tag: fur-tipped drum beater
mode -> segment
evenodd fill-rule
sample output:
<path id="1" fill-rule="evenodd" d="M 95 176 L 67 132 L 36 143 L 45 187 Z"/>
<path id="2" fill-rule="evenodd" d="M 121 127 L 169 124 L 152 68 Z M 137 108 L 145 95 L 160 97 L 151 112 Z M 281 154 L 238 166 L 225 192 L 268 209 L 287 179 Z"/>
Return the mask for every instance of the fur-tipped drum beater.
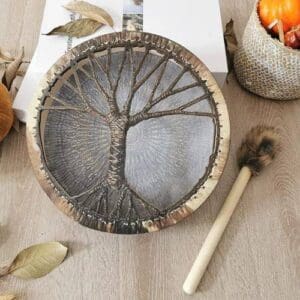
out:
<path id="1" fill-rule="evenodd" d="M 133 233 L 152 232 L 176 223 L 196 210 L 208 197 L 216 185 L 223 171 L 229 149 L 229 120 L 225 101 L 212 75 L 202 62 L 190 52 L 176 43 L 160 36 L 143 32 L 122 32 L 99 36 L 79 45 L 61 57 L 45 75 L 32 102 L 27 132 L 29 152 L 38 179 L 44 190 L 59 209 L 80 223 L 91 228 L 113 233 Z"/>
<path id="2" fill-rule="evenodd" d="M 184 292 L 190 295 L 194 294 L 201 279 L 210 261 L 228 223 L 251 177 L 255 175 L 259 175 L 262 170 L 271 163 L 278 153 L 280 146 L 278 132 L 273 127 L 265 126 L 257 126 L 250 130 L 243 141 L 237 153 L 237 160 L 240 172 L 235 181 L 230 192 L 225 201 L 210 231 L 207 236 L 199 253 L 183 285 Z"/>

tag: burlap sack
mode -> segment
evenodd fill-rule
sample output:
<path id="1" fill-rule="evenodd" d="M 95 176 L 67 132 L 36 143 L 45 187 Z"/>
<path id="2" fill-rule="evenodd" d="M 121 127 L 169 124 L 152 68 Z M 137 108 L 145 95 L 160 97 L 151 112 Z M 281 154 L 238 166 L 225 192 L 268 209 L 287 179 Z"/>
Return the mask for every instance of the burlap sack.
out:
<path id="1" fill-rule="evenodd" d="M 296 99 L 300 99 L 300 50 L 291 49 L 283 45 L 276 39 L 270 36 L 261 24 L 257 11 L 257 2 L 245 29 L 242 41 L 235 55 L 234 62 L 237 78 L 241 85 L 250 91 L 263 97 L 281 100 Z"/>

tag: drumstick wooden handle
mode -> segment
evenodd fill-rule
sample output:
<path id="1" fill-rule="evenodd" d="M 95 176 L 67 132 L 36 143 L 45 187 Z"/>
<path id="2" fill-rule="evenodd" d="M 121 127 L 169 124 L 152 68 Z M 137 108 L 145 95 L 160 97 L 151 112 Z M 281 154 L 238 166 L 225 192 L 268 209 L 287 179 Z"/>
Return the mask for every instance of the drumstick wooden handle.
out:
<path id="1" fill-rule="evenodd" d="M 217 217 L 194 263 L 183 285 L 183 289 L 185 293 L 191 295 L 195 292 L 200 281 L 205 271 L 216 248 L 228 223 L 233 212 L 238 203 L 241 196 L 248 182 L 251 177 L 251 170 L 247 167 L 243 167 L 240 172 L 234 184 Z"/>

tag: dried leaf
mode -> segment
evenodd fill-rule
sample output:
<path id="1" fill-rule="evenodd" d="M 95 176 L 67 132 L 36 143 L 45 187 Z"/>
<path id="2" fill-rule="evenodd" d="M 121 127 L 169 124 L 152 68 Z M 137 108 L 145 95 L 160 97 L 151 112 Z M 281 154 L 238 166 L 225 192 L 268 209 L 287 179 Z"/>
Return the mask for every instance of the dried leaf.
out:
<path id="1" fill-rule="evenodd" d="M 9 52 L 5 51 L 0 48 L 0 62 L 11 62 L 15 59 L 14 58 Z"/>
<path id="2" fill-rule="evenodd" d="M 65 25 L 59 26 L 50 31 L 47 35 L 66 35 L 72 37 L 77 37 L 77 38 L 90 35 L 91 34 L 98 30 L 104 24 L 102 24 L 97 21 L 90 19 L 80 19 L 73 21 L 69 22 Z"/>
<path id="3" fill-rule="evenodd" d="M 18 133 L 20 133 L 20 122 L 15 113 L 14 116 L 14 121 L 12 126 L 14 130 Z"/>
<path id="4" fill-rule="evenodd" d="M 114 24 L 112 17 L 103 9 L 97 6 L 96 6 L 84 1 L 72 1 L 63 7 L 72 12 L 81 14 L 81 15 L 99 22 L 110 26 L 112 27 Z"/>
<path id="5" fill-rule="evenodd" d="M 139 5 L 143 4 L 143 0 L 133 0 L 134 4 L 139 6 Z"/>
<path id="6" fill-rule="evenodd" d="M 24 48 L 23 46 L 21 53 L 17 56 L 15 60 L 10 63 L 7 67 L 2 79 L 2 83 L 6 86 L 9 91 L 13 81 L 17 75 L 17 72 L 21 64 L 24 57 Z"/>
<path id="7" fill-rule="evenodd" d="M 22 78 L 19 74 L 20 70 L 18 70 L 17 75 L 11 86 L 10 91 L 11 96 L 13 101 L 14 101 L 15 98 L 20 87 L 23 80 L 23 76 Z"/>
<path id="8" fill-rule="evenodd" d="M 3 77 L 6 70 L 6 68 L 4 64 L 0 64 L 0 83 L 1 81 L 1 80 Z"/>
<path id="9" fill-rule="evenodd" d="M 233 61 L 234 55 L 237 49 L 238 45 L 237 39 L 234 30 L 234 22 L 232 19 L 226 24 L 224 36 L 226 48 L 227 56 L 228 60 L 228 64 L 229 74 L 233 68 Z"/>
<path id="10" fill-rule="evenodd" d="M 17 72 L 16 77 L 11 86 L 10 91 L 9 91 L 11 96 L 12 102 L 13 102 L 19 90 L 19 88 L 22 82 L 23 78 L 26 73 L 26 71 L 27 67 L 23 65 L 22 66 Z M 20 122 L 15 113 L 14 115 L 14 119 L 12 127 L 13 127 L 15 131 L 19 133 L 20 131 Z M 22 68 L 22 71 L 21 69 Z"/>
<path id="11" fill-rule="evenodd" d="M 26 73 L 26 71 L 22 70 L 18 70 L 16 74 L 16 76 L 24 77 Z"/>
<path id="12" fill-rule="evenodd" d="M 0 295 L 0 300 L 15 300 L 16 299 L 16 295 L 10 294 L 6 294 L 8 295 Z"/>
<path id="13" fill-rule="evenodd" d="M 11 274 L 17 277 L 25 279 L 38 278 L 44 276 L 50 272 L 56 267 L 61 264 L 65 257 L 68 249 L 65 246 L 58 242 L 50 242 L 46 243 L 34 245 L 23 250 L 18 254 L 10 265 L 0 270 L 0 277 L 9 274 Z"/>

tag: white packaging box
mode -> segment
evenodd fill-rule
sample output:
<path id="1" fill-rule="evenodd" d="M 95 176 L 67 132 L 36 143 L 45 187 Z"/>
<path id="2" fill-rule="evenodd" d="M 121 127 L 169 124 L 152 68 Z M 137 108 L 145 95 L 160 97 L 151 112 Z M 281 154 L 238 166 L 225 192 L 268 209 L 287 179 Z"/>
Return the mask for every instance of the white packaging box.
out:
<path id="1" fill-rule="evenodd" d="M 200 58 L 213 74 L 220 87 L 224 83 L 227 73 L 227 65 L 222 26 L 219 3 L 218 0 L 144 0 L 144 31 L 164 36 L 184 46 Z M 36 89 L 42 77 L 47 71 L 58 59 L 62 55 L 67 51 L 68 45 L 75 46 L 84 41 L 102 34 L 113 32 L 108 26 L 104 26 L 94 34 L 88 37 L 71 39 L 61 36 L 49 36 L 43 35 L 55 27 L 69 22 L 72 15 L 65 9 L 62 6 L 71 0 L 46 0 L 39 41 L 33 58 L 16 97 L 13 106 L 18 117 L 21 121 L 26 122 L 27 109 L 34 95 Z M 123 0 L 87 0 L 92 4 L 98 5 L 110 13 L 114 21 L 114 31 L 122 31 L 123 5 Z"/>

